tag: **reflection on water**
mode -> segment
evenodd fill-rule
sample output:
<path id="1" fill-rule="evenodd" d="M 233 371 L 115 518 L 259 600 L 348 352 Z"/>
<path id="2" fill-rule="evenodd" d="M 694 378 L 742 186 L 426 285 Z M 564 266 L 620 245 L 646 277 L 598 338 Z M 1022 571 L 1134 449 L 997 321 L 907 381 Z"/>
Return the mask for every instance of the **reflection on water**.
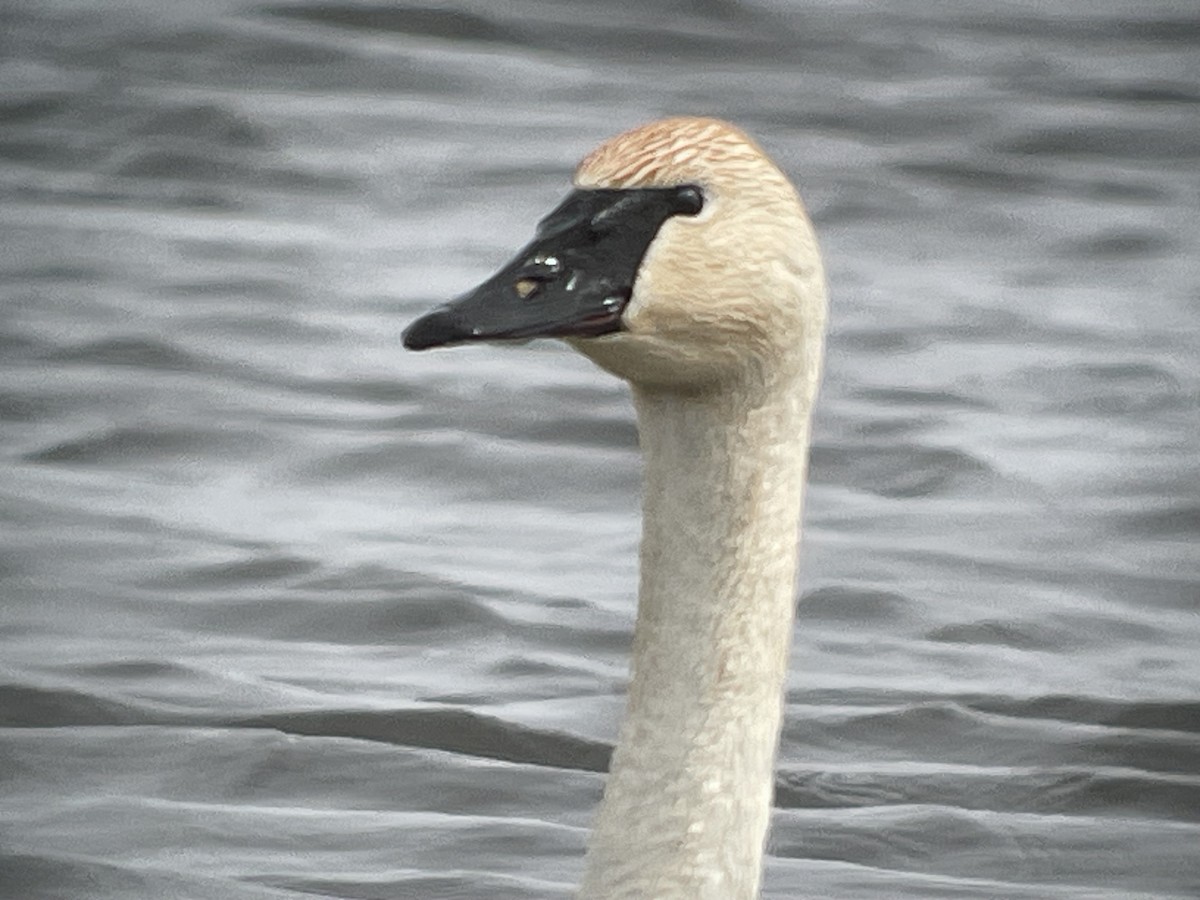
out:
<path id="1" fill-rule="evenodd" d="M 816 429 L 800 607 L 765 897 L 1186 897 L 1200 892 L 1200 710 L 1197 431 L 1200 385 L 1196 316 L 1197 16 L 1190 2 L 995 4 L 750 3 L 437 5 L 54 2 L 5 11 L 0 74 L 0 382 L 2 642 L 0 895 L 13 898 L 566 897 L 574 881 L 621 705 L 636 572 L 638 453 L 625 390 L 559 345 L 405 355 L 398 335 L 415 313 L 473 283 L 511 252 L 566 189 L 575 159 L 614 130 L 669 112 L 735 118 L 796 176 L 822 234 L 834 297 L 829 366 Z"/>

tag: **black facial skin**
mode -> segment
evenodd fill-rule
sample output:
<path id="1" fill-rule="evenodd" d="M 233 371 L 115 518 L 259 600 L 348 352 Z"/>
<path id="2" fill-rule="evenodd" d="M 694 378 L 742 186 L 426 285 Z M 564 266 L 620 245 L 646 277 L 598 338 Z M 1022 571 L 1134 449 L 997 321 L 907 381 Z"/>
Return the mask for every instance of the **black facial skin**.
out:
<path id="1" fill-rule="evenodd" d="M 632 294 L 636 272 L 648 248 L 665 220 L 676 215 L 696 216 L 704 205 L 701 189 L 691 185 L 667 188 L 576 190 L 539 224 L 535 239 L 493 277 L 465 295 L 418 318 L 402 334 L 405 348 L 419 350 L 468 342 L 539 337 L 596 336 L 620 330 L 622 314 Z"/>

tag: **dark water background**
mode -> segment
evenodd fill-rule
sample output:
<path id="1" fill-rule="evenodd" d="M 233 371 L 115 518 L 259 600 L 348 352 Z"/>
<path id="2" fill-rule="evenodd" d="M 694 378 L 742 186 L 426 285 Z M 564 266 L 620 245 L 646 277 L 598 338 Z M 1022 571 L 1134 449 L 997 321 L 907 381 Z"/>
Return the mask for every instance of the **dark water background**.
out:
<path id="1" fill-rule="evenodd" d="M 625 389 L 555 343 L 407 355 L 398 340 L 411 316 L 487 275 L 564 192 L 575 160 L 610 133 L 664 113 L 705 113 L 732 118 L 757 135 L 801 185 L 823 238 L 834 299 L 828 370 L 817 422 L 800 604 L 765 896 L 772 898 L 1179 898 L 1200 896 L 1200 11 L 1195 2 L 712 1 L 404 4 L 7 0 L 0 44 L 0 893 L 6 898 L 550 898 L 570 895 L 621 706 L 636 571 L 638 455 Z"/>

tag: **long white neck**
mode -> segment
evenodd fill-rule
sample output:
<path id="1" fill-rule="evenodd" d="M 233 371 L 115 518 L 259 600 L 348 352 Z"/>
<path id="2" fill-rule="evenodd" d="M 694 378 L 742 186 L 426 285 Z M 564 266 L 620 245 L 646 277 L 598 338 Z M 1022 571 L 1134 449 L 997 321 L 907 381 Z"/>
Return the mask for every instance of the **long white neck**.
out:
<path id="1" fill-rule="evenodd" d="M 793 619 L 798 530 L 808 446 L 809 407 L 815 386 L 800 376 L 774 389 L 695 396 L 634 390 L 646 469 L 640 588 L 627 710 L 588 853 L 580 900 L 749 900 L 757 896 L 772 796 L 774 766 Z"/>

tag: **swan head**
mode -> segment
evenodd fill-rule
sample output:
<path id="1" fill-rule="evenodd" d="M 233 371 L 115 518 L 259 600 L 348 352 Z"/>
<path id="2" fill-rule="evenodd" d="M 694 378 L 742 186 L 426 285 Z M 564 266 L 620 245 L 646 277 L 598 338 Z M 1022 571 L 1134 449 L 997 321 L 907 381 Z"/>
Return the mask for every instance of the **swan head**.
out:
<path id="1" fill-rule="evenodd" d="M 575 191 L 540 223 L 536 236 L 509 264 L 473 291 L 413 322 L 403 335 L 406 348 L 417 349 L 460 343 L 549 336 L 564 338 L 599 365 L 641 388 L 702 391 L 782 372 L 798 374 L 818 367 L 825 315 L 824 278 L 815 237 L 794 187 L 755 142 L 735 127 L 715 119 L 682 117 L 645 124 L 606 141 L 582 161 L 574 174 Z"/>

